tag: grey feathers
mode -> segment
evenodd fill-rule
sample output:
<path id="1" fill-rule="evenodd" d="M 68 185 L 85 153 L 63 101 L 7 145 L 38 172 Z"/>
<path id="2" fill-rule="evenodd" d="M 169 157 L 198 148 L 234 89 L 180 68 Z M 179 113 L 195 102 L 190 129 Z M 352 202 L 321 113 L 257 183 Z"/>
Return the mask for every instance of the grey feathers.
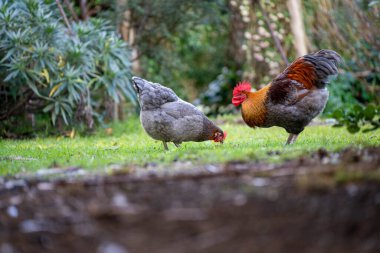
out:
<path id="1" fill-rule="evenodd" d="M 328 90 L 325 88 L 323 89 L 317 89 L 310 92 L 310 93 L 295 104 L 291 105 L 282 103 L 273 103 L 270 101 L 268 101 L 267 106 L 267 115 L 264 127 L 279 126 L 285 128 L 288 133 L 298 134 L 303 131 L 304 127 L 308 125 L 312 120 L 322 112 L 327 102 L 329 94 Z"/>

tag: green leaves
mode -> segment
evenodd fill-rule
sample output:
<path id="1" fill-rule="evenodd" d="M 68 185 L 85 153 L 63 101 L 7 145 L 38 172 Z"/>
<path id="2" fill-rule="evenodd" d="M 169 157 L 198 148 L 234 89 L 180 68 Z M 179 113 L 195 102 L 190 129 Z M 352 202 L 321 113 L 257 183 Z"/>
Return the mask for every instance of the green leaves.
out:
<path id="1" fill-rule="evenodd" d="M 335 119 L 339 122 L 334 126 L 346 126 L 348 131 L 351 133 L 356 133 L 363 129 L 362 132 L 367 132 L 375 130 L 380 127 L 380 106 L 376 105 L 370 104 L 365 107 L 361 105 L 357 104 L 346 108 L 337 109 L 329 115 Z"/>
<path id="2" fill-rule="evenodd" d="M 73 118 L 74 114 L 86 107 L 86 113 L 80 112 L 78 113 L 87 117 L 102 114 L 105 109 L 105 94 L 118 103 L 123 96 L 135 104 L 136 97 L 129 81 L 131 74 L 131 67 L 129 50 L 126 43 L 121 40 L 113 27 L 106 21 L 99 19 L 91 19 L 87 21 L 72 25 L 75 36 L 69 36 L 67 30 L 60 20 L 60 16 L 56 4 L 50 5 L 41 0 L 16 0 L 8 2 L 0 0 L 0 70 L 0 89 L 10 92 L 5 95 L 13 98 L 14 103 L 23 98 L 26 90 L 31 90 L 39 100 L 40 108 L 36 113 L 48 113 L 54 125 L 59 117 L 68 125 L 79 123 L 83 119 L 79 117 Z M 3 104 L 0 100 L 0 108 Z M 96 108 L 90 107 L 96 104 Z"/>
<path id="3" fill-rule="evenodd" d="M 73 115 L 73 109 L 72 111 L 73 104 L 67 99 L 63 99 L 61 98 L 57 100 L 53 102 L 52 102 L 45 107 L 43 108 L 43 112 L 47 113 L 51 113 L 51 119 L 54 126 L 55 124 L 58 116 L 62 116 L 62 118 L 66 125 L 69 125 L 71 122 L 70 121 Z"/>
<path id="4" fill-rule="evenodd" d="M 364 119 L 368 121 L 372 121 L 376 115 L 379 116 L 380 110 L 379 110 L 380 108 L 377 108 L 373 105 L 369 105 L 364 109 L 363 114 Z"/>

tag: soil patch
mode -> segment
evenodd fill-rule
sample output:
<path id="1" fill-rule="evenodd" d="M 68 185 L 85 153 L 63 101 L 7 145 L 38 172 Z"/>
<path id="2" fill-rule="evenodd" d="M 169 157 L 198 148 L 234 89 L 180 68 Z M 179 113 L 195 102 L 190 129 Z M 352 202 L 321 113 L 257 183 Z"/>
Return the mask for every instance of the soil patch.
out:
<path id="1" fill-rule="evenodd" d="M 338 153 L 329 153 L 323 150 L 311 155 L 277 165 L 254 163 L 233 162 L 223 165 L 206 165 L 182 172 L 178 168 L 175 173 L 154 173 L 153 165 L 148 165 L 145 173 L 133 168 L 116 170 L 109 176 L 102 175 L 79 178 L 64 177 L 47 180 L 39 177 L 19 178 L 2 178 L 0 182 L 0 252 L 99 252 L 103 253 L 148 252 L 219 252 L 311 252 L 380 252 L 380 148 L 348 149 Z"/>

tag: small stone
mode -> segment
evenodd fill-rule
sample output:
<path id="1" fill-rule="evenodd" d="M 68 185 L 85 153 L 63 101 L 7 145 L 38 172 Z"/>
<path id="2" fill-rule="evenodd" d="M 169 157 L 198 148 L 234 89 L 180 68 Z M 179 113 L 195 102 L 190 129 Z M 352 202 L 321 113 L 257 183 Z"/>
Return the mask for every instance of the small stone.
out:
<path id="1" fill-rule="evenodd" d="M 17 195 L 16 196 L 12 196 L 9 200 L 9 203 L 12 205 L 17 205 L 21 203 L 22 201 L 22 200 L 21 196 Z"/>
<path id="2" fill-rule="evenodd" d="M 120 193 L 118 193 L 114 195 L 112 199 L 112 204 L 117 207 L 124 208 L 129 206 L 128 200 L 126 196 Z"/>
<path id="3" fill-rule="evenodd" d="M 262 178 L 254 178 L 251 183 L 254 186 L 258 187 L 262 187 L 268 185 L 268 179 Z"/>
<path id="4" fill-rule="evenodd" d="M 37 187 L 37 188 L 42 191 L 46 191 L 53 190 L 54 189 L 54 185 L 51 183 L 46 182 L 42 182 L 38 184 Z"/>
<path id="5" fill-rule="evenodd" d="M 21 180 L 11 180 L 6 182 L 5 184 L 5 188 L 8 189 L 12 189 L 18 187 L 16 188 L 21 187 L 25 187 L 26 185 L 25 181 L 20 179 Z"/>
<path id="6" fill-rule="evenodd" d="M 215 173 L 216 173 L 220 170 L 219 169 L 217 166 L 213 165 L 206 165 L 205 168 L 208 172 Z"/>
<path id="7" fill-rule="evenodd" d="M 107 243 L 102 243 L 98 248 L 98 253 L 128 253 L 128 250 L 123 247 L 122 245 L 112 242 L 105 242 Z"/>
<path id="8" fill-rule="evenodd" d="M 354 196 L 356 195 L 359 189 L 357 188 L 359 187 L 353 184 L 349 184 L 351 185 L 347 185 L 346 190 L 349 195 L 353 197 Z"/>
<path id="9" fill-rule="evenodd" d="M 12 205 L 13 206 L 9 206 L 7 209 L 7 214 L 11 217 L 15 218 L 18 217 L 18 211 L 17 207 L 16 207 Z"/>
<path id="10" fill-rule="evenodd" d="M 247 197 L 243 194 L 239 194 L 235 196 L 233 200 L 235 205 L 238 206 L 242 206 L 246 204 L 247 202 Z"/>
<path id="11" fill-rule="evenodd" d="M 20 230 L 25 233 L 30 233 L 37 232 L 41 231 L 41 226 L 34 220 L 24 220 L 20 225 Z"/>

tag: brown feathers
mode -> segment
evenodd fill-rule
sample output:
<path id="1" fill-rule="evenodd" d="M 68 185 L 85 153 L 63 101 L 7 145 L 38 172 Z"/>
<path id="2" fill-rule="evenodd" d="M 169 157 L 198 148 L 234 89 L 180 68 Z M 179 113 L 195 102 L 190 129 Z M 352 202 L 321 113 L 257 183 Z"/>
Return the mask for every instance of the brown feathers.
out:
<path id="1" fill-rule="evenodd" d="M 313 64 L 307 61 L 302 58 L 300 58 L 291 64 L 284 72 L 286 72 L 286 77 L 292 80 L 296 81 L 304 86 L 304 88 L 308 89 L 312 89 L 314 87 L 314 83 L 317 78 Z"/>

